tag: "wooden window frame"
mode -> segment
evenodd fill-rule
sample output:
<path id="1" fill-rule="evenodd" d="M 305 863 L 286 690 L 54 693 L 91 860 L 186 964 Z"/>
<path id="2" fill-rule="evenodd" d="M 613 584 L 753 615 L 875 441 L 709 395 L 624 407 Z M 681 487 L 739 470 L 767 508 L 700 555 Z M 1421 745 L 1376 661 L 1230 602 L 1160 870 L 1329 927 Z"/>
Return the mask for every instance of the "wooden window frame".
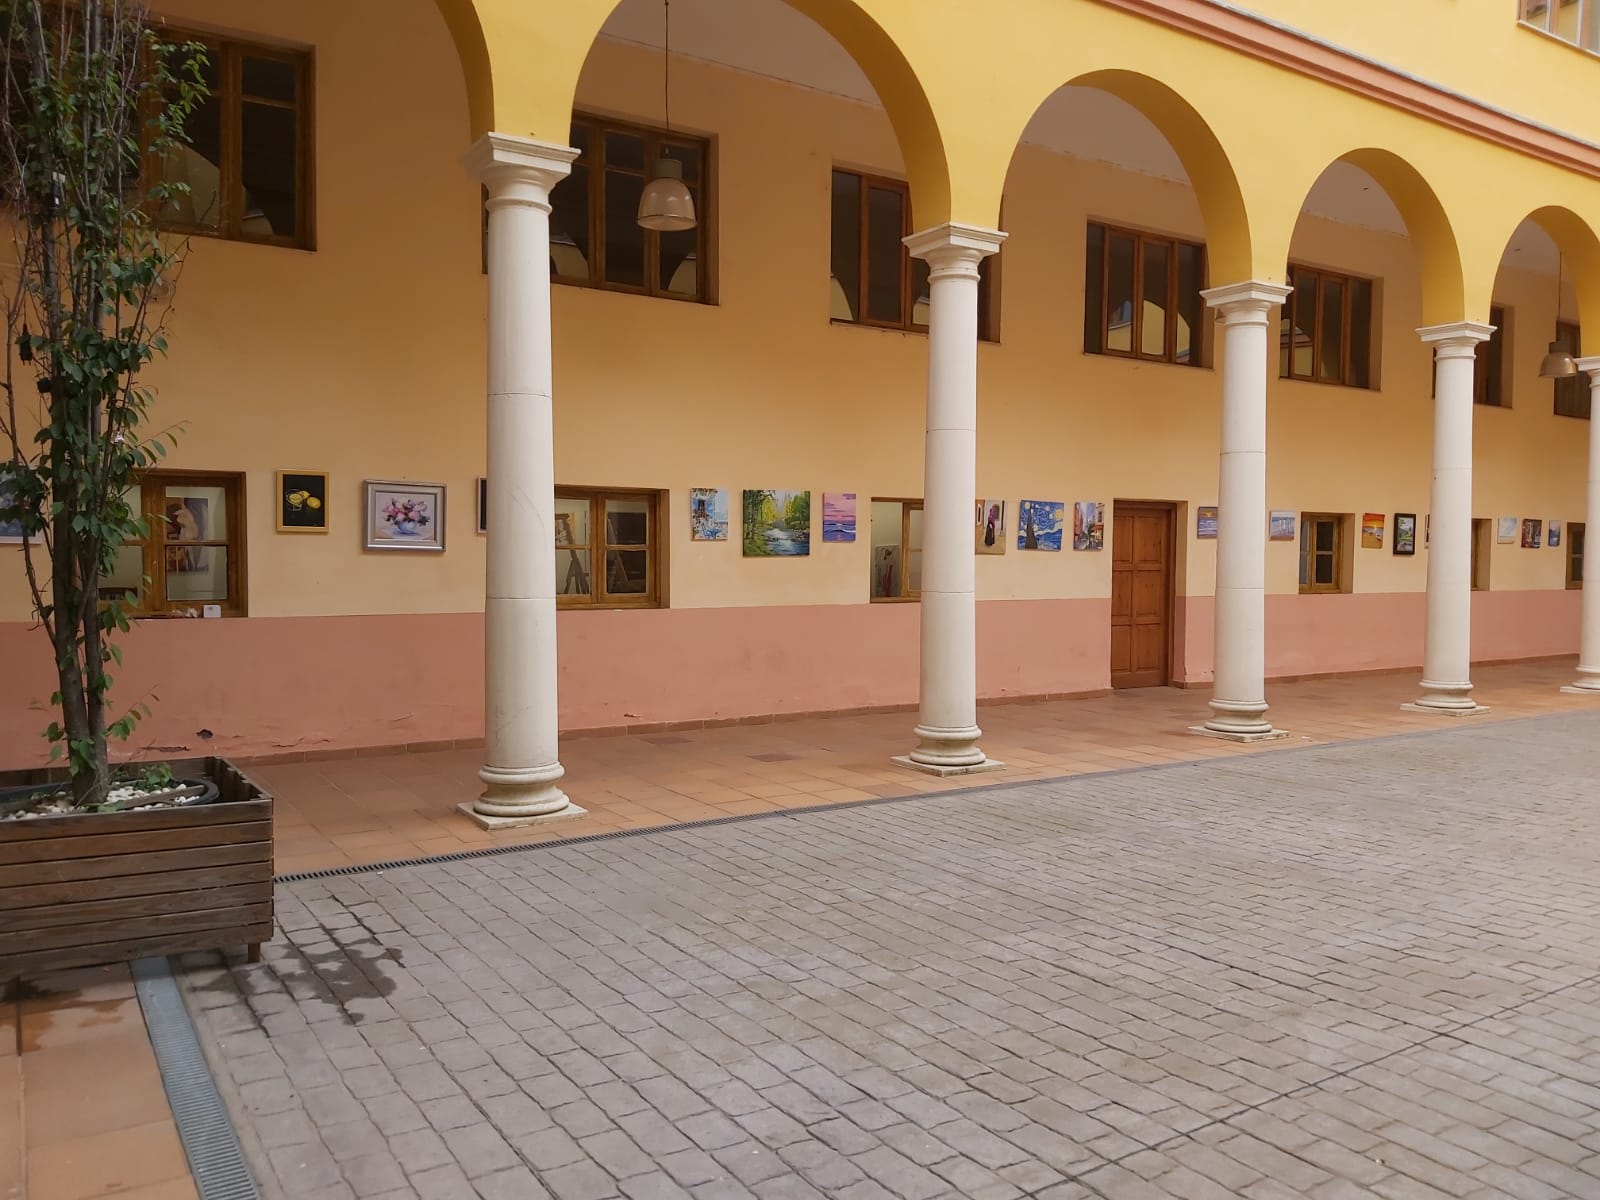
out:
<path id="1" fill-rule="evenodd" d="M 1479 348 L 1474 358 L 1473 403 L 1478 406 L 1508 409 L 1512 407 L 1506 381 L 1508 357 L 1510 312 L 1505 306 L 1491 304 L 1490 321 L 1495 331 Z M 1492 346 L 1499 357 L 1496 371 L 1489 370 L 1489 356 Z"/>
<path id="2" fill-rule="evenodd" d="M 872 497 L 869 504 L 869 515 L 873 504 L 898 504 L 901 510 L 899 547 L 901 564 L 898 595 L 881 597 L 872 595 L 869 575 L 869 599 L 871 603 L 887 604 L 920 602 L 920 589 L 914 592 L 910 590 L 909 556 L 910 552 L 910 514 L 914 511 L 924 511 L 924 500 L 895 497 Z"/>
<path id="3" fill-rule="evenodd" d="M 1343 594 L 1349 591 L 1348 580 L 1350 541 L 1349 526 L 1351 519 L 1348 514 L 1310 512 L 1301 514 L 1302 540 L 1299 557 L 1304 581 L 1299 584 L 1299 593 L 1303 595 Z M 1315 581 L 1314 559 L 1321 553 L 1315 549 L 1316 541 L 1312 526 L 1323 522 L 1331 522 L 1334 528 L 1334 544 L 1331 552 L 1334 579 L 1331 584 L 1320 584 Z M 1308 548 L 1312 560 L 1311 569 L 1307 569 Z"/>
<path id="4" fill-rule="evenodd" d="M 589 541 L 586 547 L 551 546 L 554 553 L 569 549 L 587 549 L 590 592 L 586 595 L 556 594 L 557 609 L 569 610 L 654 609 L 664 607 L 660 586 L 665 541 L 663 525 L 663 492 L 645 489 L 617 489 L 558 485 L 554 490 L 556 497 L 589 500 Z M 648 505 L 646 541 L 643 546 L 611 543 L 602 536 L 605 530 L 605 505 L 607 501 L 645 501 Z M 646 552 L 646 588 L 644 593 L 612 593 L 608 590 L 606 564 L 609 550 L 637 550 L 643 548 Z M 556 570 L 559 585 L 564 566 L 558 559 Z"/>
<path id="5" fill-rule="evenodd" d="M 1312 360 L 1309 374 L 1297 374 L 1294 367 L 1294 346 L 1290 345 L 1286 368 L 1280 371 L 1280 378 L 1331 386 L 1375 390 L 1374 380 L 1376 373 L 1370 357 L 1377 342 L 1374 331 L 1378 324 L 1378 289 L 1376 279 L 1308 265 L 1290 263 L 1285 284 L 1291 290 L 1281 306 L 1280 331 L 1286 322 L 1291 334 L 1301 326 L 1298 317 L 1299 275 L 1303 273 L 1316 278 L 1315 294 L 1316 298 L 1311 323 Z M 1321 377 L 1322 357 L 1321 331 L 1323 307 L 1323 281 L 1338 281 L 1341 286 L 1340 367 L 1338 379 L 1325 379 Z M 1355 282 L 1367 285 L 1371 299 L 1369 310 L 1367 384 L 1351 383 L 1352 342 L 1352 306 Z"/>
<path id="6" fill-rule="evenodd" d="M 218 72 L 217 96 L 221 104 L 221 160 L 219 164 L 219 215 L 216 229 L 162 219 L 161 228 L 189 236 L 310 250 L 315 250 L 314 219 L 315 120 L 314 57 L 310 50 L 260 43 L 177 27 L 161 26 L 161 40 L 174 44 L 201 42 Z M 296 112 L 296 156 L 295 235 L 247 233 L 242 226 L 244 202 L 243 164 L 243 60 L 247 57 L 286 63 L 295 69 L 296 100 L 291 102 L 251 96 L 250 103 Z"/>
<path id="7" fill-rule="evenodd" d="M 869 236 L 870 188 L 897 191 L 902 199 L 902 239 L 912 234 L 912 209 L 909 183 L 904 180 L 836 165 L 830 171 L 830 215 L 833 174 L 843 174 L 855 177 L 859 183 L 857 222 L 858 226 L 859 264 L 858 293 L 855 299 L 856 318 L 830 318 L 831 324 L 859 326 L 925 334 L 929 326 L 913 321 L 915 301 L 914 287 L 916 274 L 913 257 L 902 243 L 900 261 L 900 286 L 902 319 L 896 322 L 870 318 L 868 312 L 870 249 Z M 995 296 L 1000 254 L 999 250 L 979 260 L 978 339 L 981 343 L 997 341 Z"/>
<path id="8" fill-rule="evenodd" d="M 150 536 L 124 545 L 140 545 L 144 581 L 138 601 L 129 604 L 129 619 L 160 619 L 186 615 L 206 604 L 219 603 L 223 617 L 247 617 L 246 476 L 241 472 L 223 472 L 165 469 L 141 474 L 137 485 L 140 495 L 139 511 L 149 519 Z M 169 485 L 224 488 L 228 521 L 225 538 L 194 542 L 169 543 L 166 538 L 165 489 Z M 168 600 L 166 582 L 167 547 L 197 548 L 224 548 L 227 553 L 227 601 Z"/>
<path id="9" fill-rule="evenodd" d="M 716 210 L 713 183 L 712 140 L 641 124 L 576 112 L 572 121 L 573 128 L 584 127 L 587 147 L 577 161 L 588 170 L 586 205 L 589 245 L 587 280 L 552 272 L 551 283 L 698 304 L 710 304 L 711 249 Z M 667 291 L 660 277 L 659 231 L 644 229 L 645 284 L 641 287 L 605 279 L 605 181 L 608 168 L 605 157 L 605 134 L 617 133 L 642 139 L 644 168 L 638 173 L 626 168 L 614 168 L 622 174 L 637 174 L 648 183 L 653 164 L 658 161 L 662 145 L 696 150 L 700 155 L 700 178 L 697 184 L 695 261 L 697 265 L 695 295 Z M 487 259 L 487 209 L 485 205 L 485 263 Z M 551 191 L 569 186 L 570 175 Z"/>
<path id="10" fill-rule="evenodd" d="M 1581 590 L 1584 586 L 1582 572 L 1587 554 L 1587 530 L 1585 522 L 1569 522 L 1566 530 L 1565 585 L 1568 590 Z M 1574 571 L 1575 564 L 1579 570 Z"/>
<path id="11" fill-rule="evenodd" d="M 1470 565 L 1470 589 L 1475 592 L 1492 590 L 1492 554 L 1496 540 L 1494 519 L 1474 518 L 1471 525 L 1472 535 Z"/>
<path id="12" fill-rule="evenodd" d="M 1555 416 L 1572 419 L 1587 420 L 1592 419 L 1592 396 L 1590 382 L 1586 373 L 1580 371 L 1572 376 L 1552 380 L 1552 411 Z M 1578 323 L 1558 319 L 1556 323 L 1556 341 L 1564 346 L 1574 359 L 1581 357 L 1581 328 Z M 1574 398 L 1573 402 L 1563 408 L 1563 395 L 1569 392 Z"/>
<path id="13" fill-rule="evenodd" d="M 1176 359 L 1176 347 L 1179 316 L 1179 248 L 1195 249 L 1200 255 L 1202 290 L 1207 284 L 1209 266 L 1205 244 L 1178 237 L 1158 234 L 1092 220 L 1087 225 L 1099 228 L 1102 234 L 1102 249 L 1100 265 L 1100 309 L 1099 313 L 1100 349 L 1088 353 L 1149 362 L 1163 362 L 1186 367 L 1202 367 L 1206 365 L 1204 317 L 1206 303 L 1201 302 L 1202 326 L 1190 330 L 1190 359 L 1184 363 Z M 1114 235 L 1134 240 L 1131 350 L 1112 350 L 1109 345 L 1109 284 L 1110 244 Z M 1168 253 L 1168 268 L 1166 310 L 1168 317 L 1162 354 L 1154 355 L 1143 352 L 1143 326 L 1144 268 L 1147 245 L 1164 244 Z"/>

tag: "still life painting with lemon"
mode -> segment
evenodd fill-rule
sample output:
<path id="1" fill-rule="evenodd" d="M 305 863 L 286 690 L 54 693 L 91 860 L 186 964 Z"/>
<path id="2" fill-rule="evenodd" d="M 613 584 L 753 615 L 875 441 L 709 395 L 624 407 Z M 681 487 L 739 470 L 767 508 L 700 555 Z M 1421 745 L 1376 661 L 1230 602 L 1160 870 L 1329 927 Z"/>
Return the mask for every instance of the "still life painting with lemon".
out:
<path id="1" fill-rule="evenodd" d="M 277 475 L 278 515 L 278 531 L 328 532 L 327 486 L 328 478 L 326 473 L 279 471 Z"/>

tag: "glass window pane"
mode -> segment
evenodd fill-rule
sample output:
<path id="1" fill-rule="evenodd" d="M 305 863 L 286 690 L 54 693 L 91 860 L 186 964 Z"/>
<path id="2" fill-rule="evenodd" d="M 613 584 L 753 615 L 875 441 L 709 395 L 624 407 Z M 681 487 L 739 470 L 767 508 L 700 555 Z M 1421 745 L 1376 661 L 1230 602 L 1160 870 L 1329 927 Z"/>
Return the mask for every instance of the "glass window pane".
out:
<path id="1" fill-rule="evenodd" d="M 110 571 L 101 576 L 100 582 L 101 594 L 119 593 L 136 603 L 143 590 L 143 547 L 136 542 L 117 547 Z"/>
<path id="2" fill-rule="evenodd" d="M 187 227 L 213 231 L 219 228 L 221 216 L 220 168 L 222 153 L 222 107 L 218 55 L 211 50 L 202 71 L 208 94 L 191 113 L 185 127 L 189 143 L 174 146 L 161 166 L 165 182 L 186 186 L 188 193 L 172 197 L 163 219 Z"/>
<path id="3" fill-rule="evenodd" d="M 907 529 L 907 549 L 913 551 L 921 551 L 923 544 L 923 510 L 919 508 L 913 508 L 908 512 Z"/>
<path id="4" fill-rule="evenodd" d="M 699 295 L 698 230 L 667 231 L 658 233 L 658 276 L 662 291 L 675 295 L 694 297 Z M 693 197 L 697 212 L 700 206 L 700 196 L 694 192 Z"/>
<path id="5" fill-rule="evenodd" d="M 1334 550 L 1335 534 L 1335 527 L 1332 521 L 1323 520 L 1315 522 L 1315 530 L 1316 550 L 1320 553 L 1330 553 Z"/>
<path id="6" fill-rule="evenodd" d="M 590 577 L 590 551 L 586 548 L 590 537 L 590 500 L 586 497 L 568 497 L 557 495 L 555 499 L 554 539 L 555 543 L 557 594 L 568 596 L 592 596 L 592 583 Z"/>
<path id="7" fill-rule="evenodd" d="M 555 186 L 551 194 L 551 270 L 554 277 L 587 282 L 590 278 L 589 167 L 580 161 L 574 165 L 570 175 Z"/>
<path id="8" fill-rule="evenodd" d="M 242 89 L 245 96 L 294 104 L 296 97 L 296 70 L 293 63 L 244 55 L 242 63 Z"/>
<path id="9" fill-rule="evenodd" d="M 245 196 L 241 224 L 241 233 L 290 237 L 297 234 L 296 213 L 298 145 L 297 113 L 290 109 L 247 102 L 242 104 L 241 165 Z"/>
<path id="10" fill-rule="evenodd" d="M 1197 245 L 1179 244 L 1178 252 L 1177 306 L 1175 340 L 1175 361 L 1181 364 L 1199 365 L 1203 348 L 1204 301 L 1200 293 L 1204 285 L 1204 251 Z"/>
<path id="11" fill-rule="evenodd" d="M 648 550 L 609 550 L 607 554 L 606 591 L 613 595 L 634 595 L 645 594 L 648 589 Z"/>
<path id="12" fill-rule="evenodd" d="M 1334 560 L 1332 555 L 1318 553 L 1316 557 L 1315 566 L 1315 583 L 1319 585 L 1334 585 Z"/>
<path id="13" fill-rule="evenodd" d="M 1343 307 L 1344 287 L 1342 279 L 1324 277 L 1322 288 L 1319 378 L 1326 382 L 1340 382 L 1343 378 Z"/>
<path id="14" fill-rule="evenodd" d="M 582 546 L 589 543 L 590 500 L 586 497 L 565 497 L 557 495 L 555 499 L 555 546 L 577 545 Z"/>
<path id="15" fill-rule="evenodd" d="M 1142 312 L 1141 342 L 1140 351 L 1144 356 L 1165 357 L 1169 294 L 1170 247 L 1165 243 L 1146 241 L 1143 245 Z"/>
<path id="16" fill-rule="evenodd" d="M 697 190 L 701 180 L 701 150 L 700 146 L 674 143 L 662 143 L 659 149 L 660 156 L 678 162 L 681 168 L 684 181 L 693 190 Z"/>
<path id="17" fill-rule="evenodd" d="M 1372 283 L 1365 280 L 1351 280 L 1350 288 L 1349 370 L 1346 382 L 1353 386 L 1366 388 L 1370 386 L 1371 346 L 1372 342 Z"/>
<path id="18" fill-rule="evenodd" d="M 614 132 L 607 132 L 605 136 L 605 154 L 607 168 L 615 168 L 643 173 L 645 164 L 645 151 L 643 139 L 633 134 Z"/>
<path id="19" fill-rule="evenodd" d="M 649 502 L 645 500 L 609 500 L 605 500 L 606 544 L 613 546 L 647 546 L 649 539 Z"/>
<path id="20" fill-rule="evenodd" d="M 857 175 L 836 170 L 832 174 L 830 319 L 855 321 L 860 319 L 861 179 Z"/>
<path id="21" fill-rule="evenodd" d="M 922 553 L 919 549 L 908 553 L 907 558 L 907 595 L 920 595 L 921 585 Z"/>
<path id="22" fill-rule="evenodd" d="M 168 484 L 164 492 L 165 540 L 169 542 L 226 540 L 228 527 L 226 490 L 220 487 Z"/>
<path id="23" fill-rule="evenodd" d="M 590 551 L 586 549 L 574 548 L 564 548 L 556 550 L 556 565 L 557 595 L 570 596 L 592 596 L 592 587 L 589 572 Z"/>
<path id="24" fill-rule="evenodd" d="M 873 501 L 870 510 L 870 524 L 872 545 L 870 565 L 870 596 L 879 599 L 899 596 L 901 557 L 902 505 L 896 502 Z"/>
<path id="25" fill-rule="evenodd" d="M 1131 352 L 1133 348 L 1133 315 L 1135 244 L 1133 238 L 1111 233 L 1106 289 L 1107 293 L 1106 349 L 1115 352 Z"/>
<path id="26" fill-rule="evenodd" d="M 637 223 L 638 208 L 645 181 L 641 175 L 627 174 L 607 170 L 604 183 L 605 191 L 603 206 L 605 234 L 605 278 L 607 282 L 642 288 L 645 284 L 645 264 L 644 231 Z"/>
<path id="27" fill-rule="evenodd" d="M 904 235 L 904 193 L 897 189 L 868 186 L 868 266 L 867 315 L 872 320 L 897 323 L 904 319 L 903 295 L 905 251 L 901 240 Z"/>
<path id="28" fill-rule="evenodd" d="M 1084 348 L 1086 353 L 1101 353 L 1104 347 L 1102 322 L 1104 297 L 1105 243 L 1105 229 L 1091 222 L 1087 227 L 1084 299 Z"/>
<path id="29" fill-rule="evenodd" d="M 1293 277 L 1294 288 L 1291 339 L 1291 375 L 1301 378 L 1312 378 L 1314 324 L 1319 278 L 1316 273 L 1296 270 Z"/>
<path id="30" fill-rule="evenodd" d="M 912 306 L 911 323 L 918 328 L 926 328 L 929 323 L 931 311 L 931 301 L 930 264 L 925 260 L 912 257 L 910 261 L 912 276 Z M 980 265 L 980 338 L 982 334 L 982 316 L 983 308 L 981 274 Z"/>
<path id="31" fill-rule="evenodd" d="M 228 550 L 223 546 L 197 546 L 185 547 L 169 545 L 165 551 L 166 600 L 174 602 L 223 602 L 228 600 L 227 582 Z"/>

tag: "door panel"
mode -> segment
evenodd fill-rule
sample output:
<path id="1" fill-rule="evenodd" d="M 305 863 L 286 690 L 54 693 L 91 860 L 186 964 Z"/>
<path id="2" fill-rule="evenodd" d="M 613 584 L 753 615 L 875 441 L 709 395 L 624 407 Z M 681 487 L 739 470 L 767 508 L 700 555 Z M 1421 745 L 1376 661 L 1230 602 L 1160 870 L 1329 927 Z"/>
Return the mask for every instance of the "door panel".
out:
<path id="1" fill-rule="evenodd" d="M 1174 509 L 1167 505 L 1115 504 L 1113 513 L 1111 679 L 1113 688 L 1164 686 L 1169 682 L 1173 580 Z"/>

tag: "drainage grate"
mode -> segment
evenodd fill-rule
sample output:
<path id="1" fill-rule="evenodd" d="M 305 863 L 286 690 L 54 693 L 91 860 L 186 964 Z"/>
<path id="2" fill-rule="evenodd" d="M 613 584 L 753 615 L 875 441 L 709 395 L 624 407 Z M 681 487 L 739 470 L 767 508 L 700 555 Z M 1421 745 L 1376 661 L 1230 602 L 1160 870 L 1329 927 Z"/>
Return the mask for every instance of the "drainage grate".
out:
<path id="1" fill-rule="evenodd" d="M 168 1098 L 200 1200 L 260 1200 L 260 1194 L 248 1168 L 234 1128 L 207 1065 L 190 1018 L 166 958 L 144 958 L 132 964 L 136 990 Z"/>

